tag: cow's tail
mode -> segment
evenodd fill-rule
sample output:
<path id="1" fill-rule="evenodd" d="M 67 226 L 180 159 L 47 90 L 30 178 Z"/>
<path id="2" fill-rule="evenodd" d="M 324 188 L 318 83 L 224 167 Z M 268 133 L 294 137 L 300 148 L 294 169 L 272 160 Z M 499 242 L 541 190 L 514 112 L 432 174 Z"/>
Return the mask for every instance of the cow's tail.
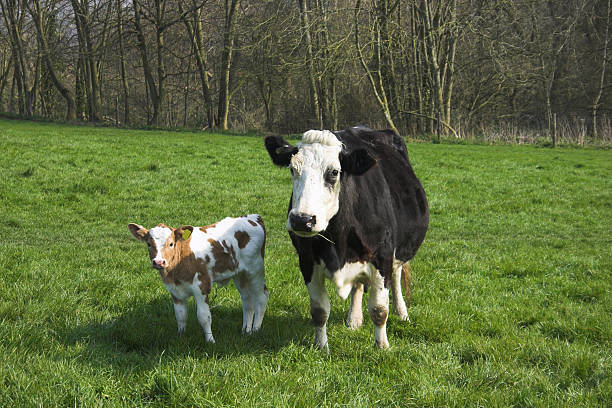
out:
<path id="1" fill-rule="evenodd" d="M 409 262 L 405 262 L 402 266 L 401 280 L 404 292 L 404 296 L 408 307 L 410 306 L 411 300 L 411 270 Z"/>

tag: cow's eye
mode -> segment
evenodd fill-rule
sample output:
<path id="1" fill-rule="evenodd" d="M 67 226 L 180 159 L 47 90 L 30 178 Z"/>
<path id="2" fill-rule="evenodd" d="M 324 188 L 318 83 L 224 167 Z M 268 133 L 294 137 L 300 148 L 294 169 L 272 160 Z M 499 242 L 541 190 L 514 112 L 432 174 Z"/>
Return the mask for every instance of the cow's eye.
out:
<path id="1" fill-rule="evenodd" d="M 331 186 L 335 185 L 336 182 L 338 178 L 339 172 L 336 168 L 331 170 L 327 171 L 325 175 L 325 180 L 327 184 Z"/>
<path id="2" fill-rule="evenodd" d="M 147 242 L 147 246 L 150 248 L 151 247 L 151 243 L 149 242 Z"/>
<path id="3" fill-rule="evenodd" d="M 168 245 L 171 247 L 175 246 L 174 245 L 174 243 L 172 242 Z"/>

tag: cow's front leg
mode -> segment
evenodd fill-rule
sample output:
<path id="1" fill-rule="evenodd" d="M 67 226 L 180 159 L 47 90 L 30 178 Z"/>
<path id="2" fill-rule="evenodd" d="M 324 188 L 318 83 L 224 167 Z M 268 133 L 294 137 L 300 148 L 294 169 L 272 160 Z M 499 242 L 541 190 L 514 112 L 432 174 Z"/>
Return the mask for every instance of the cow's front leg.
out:
<path id="1" fill-rule="evenodd" d="M 177 321 L 178 331 L 179 334 L 183 333 L 186 329 L 187 322 L 188 316 L 188 309 L 185 300 L 178 299 L 178 298 L 171 294 L 174 306 L 174 310 L 176 321 Z"/>
<path id="2" fill-rule="evenodd" d="M 314 346 L 329 353 L 328 341 L 326 331 L 326 323 L 328 319 L 330 310 L 330 302 L 326 290 L 324 280 L 325 279 L 323 271 L 315 270 L 312 275 L 311 281 L 307 284 L 310 300 L 310 311 L 315 329 Z"/>
<path id="3" fill-rule="evenodd" d="M 370 281 L 371 285 L 370 290 L 370 294 L 368 302 L 368 310 L 372 321 L 374 325 L 375 347 L 383 349 L 389 347 L 386 331 L 386 324 L 389 308 L 389 289 L 384 287 L 384 279 L 378 271 L 374 270 Z"/>
<path id="4" fill-rule="evenodd" d="M 350 304 L 346 323 L 347 327 L 352 329 L 356 329 L 362 326 L 363 322 L 362 299 L 364 290 L 364 286 L 360 283 L 356 283 L 351 290 L 350 297 Z"/>

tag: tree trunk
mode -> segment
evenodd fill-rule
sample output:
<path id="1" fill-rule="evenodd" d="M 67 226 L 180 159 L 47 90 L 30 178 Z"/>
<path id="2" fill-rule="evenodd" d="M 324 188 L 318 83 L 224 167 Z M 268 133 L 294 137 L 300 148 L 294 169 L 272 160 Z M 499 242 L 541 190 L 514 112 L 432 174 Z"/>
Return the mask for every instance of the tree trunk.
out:
<path id="1" fill-rule="evenodd" d="M 317 82 L 315 76 L 314 57 L 313 53 L 312 38 L 310 31 L 310 25 L 306 0 L 298 0 L 298 5 L 299 7 L 301 27 L 306 47 L 306 53 L 310 94 L 311 101 L 312 105 L 311 104 L 313 118 L 318 122 L 320 114 L 320 105 L 317 87 Z"/>
<path id="2" fill-rule="evenodd" d="M 601 74 L 600 75 L 598 87 L 598 91 L 594 99 L 592 107 L 592 118 L 593 138 L 595 141 L 598 139 L 597 118 L 598 109 L 605 85 L 605 75 L 607 64 L 607 50 L 609 42 L 610 15 L 611 13 L 611 2 L 612 1 L 608 0 L 607 5 L 607 9 L 605 31 L 604 42 L 602 54 Z"/>
<path id="3" fill-rule="evenodd" d="M 219 124 L 222 130 L 228 130 L 228 119 L 230 99 L 230 78 L 232 62 L 233 50 L 235 39 L 235 14 L 240 0 L 225 0 L 225 22 L 223 36 L 223 48 L 221 60 L 221 74 L 219 90 L 218 113 Z"/>
<path id="4" fill-rule="evenodd" d="M 364 58 L 359 39 L 359 17 L 361 2 L 361 0 L 357 0 L 354 12 L 355 38 L 355 44 L 359 60 L 364 70 L 369 81 L 377 101 L 383 112 L 386 121 L 391 130 L 397 133 L 399 133 L 394 123 L 390 110 L 387 96 L 381 74 L 380 58 L 379 54 L 375 57 L 378 64 L 376 68 L 377 72 L 377 78 L 375 79 Z M 375 53 L 380 52 L 380 33 L 379 24 L 375 24 L 374 31 L 375 29 Z"/>
<path id="5" fill-rule="evenodd" d="M 127 79 L 125 55 L 124 47 L 123 34 L 122 2 L 122 0 L 117 0 L 117 25 L 119 45 L 120 62 L 121 80 L 123 93 L 124 105 L 124 125 L 129 126 L 130 122 L 129 99 L 130 95 L 130 91 L 129 84 Z"/>
<path id="6" fill-rule="evenodd" d="M 188 15 L 184 12 L 181 1 L 178 5 L 182 20 L 185 25 L 194 49 L 196 62 L 197 63 L 202 91 L 202 95 L 209 128 L 213 131 L 216 127 L 213 107 L 207 63 L 205 46 L 204 45 L 203 32 L 201 18 L 201 9 L 195 6 L 193 11 L 194 17 L 193 22 L 189 20 Z"/>
<path id="7" fill-rule="evenodd" d="M 49 55 L 49 49 L 42 25 L 42 21 L 41 0 L 36 0 L 29 3 L 28 1 L 28 7 L 36 28 L 40 49 L 42 53 L 42 57 L 46 65 L 50 77 L 55 87 L 65 100 L 66 108 L 65 119 L 68 121 L 75 121 L 76 119 L 75 100 L 72 91 L 63 84 L 59 79 L 56 73 Z"/>

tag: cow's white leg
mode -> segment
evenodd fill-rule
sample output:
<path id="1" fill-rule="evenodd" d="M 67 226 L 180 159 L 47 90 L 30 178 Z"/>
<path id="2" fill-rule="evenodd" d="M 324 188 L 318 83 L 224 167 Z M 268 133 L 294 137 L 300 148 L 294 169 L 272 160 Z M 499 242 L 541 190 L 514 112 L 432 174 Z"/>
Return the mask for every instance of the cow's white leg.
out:
<path id="1" fill-rule="evenodd" d="M 173 295 L 171 295 L 173 300 L 175 317 L 177 322 L 178 330 L 178 334 L 183 333 L 186 329 L 187 322 L 188 316 L 188 310 L 187 305 L 185 300 L 178 299 Z"/>
<path id="2" fill-rule="evenodd" d="M 212 319 L 209 305 L 208 304 L 208 296 L 198 293 L 194 295 L 197 307 L 197 317 L 200 324 L 204 332 L 206 342 L 215 343 L 212 332 L 211 325 Z"/>
<path id="3" fill-rule="evenodd" d="M 319 349 L 329 352 L 327 335 L 326 332 L 326 325 L 330 310 L 330 304 L 324 282 L 324 272 L 315 267 L 311 280 L 307 285 L 307 287 L 310 299 L 310 310 L 315 330 L 314 345 Z"/>
<path id="4" fill-rule="evenodd" d="M 363 284 L 358 283 L 353 286 L 350 295 L 350 304 L 346 323 L 347 327 L 352 329 L 356 329 L 362 326 L 363 322 L 362 300 L 364 289 Z"/>
<path id="5" fill-rule="evenodd" d="M 250 334 L 252 331 L 254 312 L 253 302 L 254 303 L 253 289 L 251 286 L 246 272 L 242 272 L 237 276 L 233 278 L 234 283 L 240 294 L 242 304 L 243 318 L 242 333 Z"/>
<path id="6" fill-rule="evenodd" d="M 399 316 L 401 320 L 409 320 L 406 303 L 402 294 L 402 275 L 404 268 L 408 268 L 404 273 L 410 274 L 409 263 L 403 264 L 397 260 L 394 264 L 391 283 L 392 288 L 393 306 L 393 312 Z"/>
<path id="7" fill-rule="evenodd" d="M 378 271 L 373 270 L 371 279 L 370 280 L 370 295 L 368 301 L 368 310 L 372 321 L 374 325 L 375 347 L 382 348 L 388 348 L 389 344 L 387 339 L 386 328 L 386 323 L 388 315 L 389 295 L 389 289 L 384 287 L 384 279 Z"/>
<path id="8" fill-rule="evenodd" d="M 254 313 L 253 324 L 252 331 L 258 331 L 261 327 L 264 316 L 266 309 L 269 296 L 269 292 L 265 284 L 265 279 L 264 274 L 262 269 L 261 273 L 257 274 L 254 278 L 253 282 L 250 284 L 253 289 L 252 294 L 254 301 Z"/>

